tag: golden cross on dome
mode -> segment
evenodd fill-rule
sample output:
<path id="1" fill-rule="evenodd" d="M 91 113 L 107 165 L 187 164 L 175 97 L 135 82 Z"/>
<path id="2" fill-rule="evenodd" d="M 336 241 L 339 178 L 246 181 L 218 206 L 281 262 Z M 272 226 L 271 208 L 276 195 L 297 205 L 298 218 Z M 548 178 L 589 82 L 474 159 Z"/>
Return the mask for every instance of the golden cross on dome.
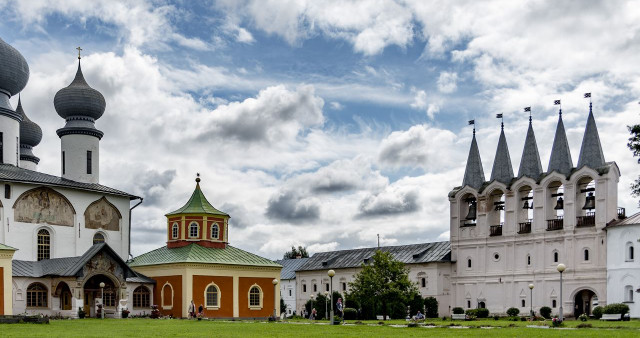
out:
<path id="1" fill-rule="evenodd" d="M 75 48 L 78 50 L 78 59 L 81 59 L 81 54 L 82 48 L 80 47 Z"/>

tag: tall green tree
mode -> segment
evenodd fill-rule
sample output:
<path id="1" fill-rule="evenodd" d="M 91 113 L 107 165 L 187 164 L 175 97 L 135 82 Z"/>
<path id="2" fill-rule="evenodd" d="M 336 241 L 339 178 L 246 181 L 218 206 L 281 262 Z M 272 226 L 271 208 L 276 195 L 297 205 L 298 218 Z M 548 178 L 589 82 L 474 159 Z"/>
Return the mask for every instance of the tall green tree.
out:
<path id="1" fill-rule="evenodd" d="M 639 157 L 638 162 L 640 165 L 640 123 L 632 126 L 628 126 L 629 131 L 631 136 L 627 145 L 632 152 L 634 157 Z M 635 198 L 640 196 L 640 175 L 631 185 L 632 190 L 632 194 Z"/>
<path id="2" fill-rule="evenodd" d="M 309 256 L 308 251 L 307 253 L 306 247 L 298 246 L 298 248 L 295 247 L 295 246 L 291 246 L 291 251 L 286 252 L 284 255 L 284 259 L 293 259 L 298 258 L 299 255 L 302 258 L 308 258 Z"/>
<path id="3" fill-rule="evenodd" d="M 350 283 L 351 291 L 350 296 L 357 298 L 363 307 L 371 307 L 379 309 L 386 319 L 389 309 L 389 305 L 397 303 L 402 303 L 406 304 L 417 291 L 416 286 L 410 282 L 408 275 L 409 271 L 402 262 L 396 261 L 389 252 L 383 252 L 379 250 L 374 254 L 372 264 L 368 265 L 362 264 L 362 270 L 355 276 L 354 281 Z"/>

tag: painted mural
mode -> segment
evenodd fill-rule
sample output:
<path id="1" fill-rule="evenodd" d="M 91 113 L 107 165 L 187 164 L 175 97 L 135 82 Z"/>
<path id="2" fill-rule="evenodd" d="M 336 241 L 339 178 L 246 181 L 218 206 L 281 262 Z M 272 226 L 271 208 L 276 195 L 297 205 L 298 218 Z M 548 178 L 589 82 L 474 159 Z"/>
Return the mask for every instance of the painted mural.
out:
<path id="1" fill-rule="evenodd" d="M 88 206 L 84 214 L 85 220 L 85 227 L 91 229 L 101 229 L 113 231 L 119 231 L 119 224 L 121 217 L 120 212 L 104 197 L 101 198 Z"/>
<path id="2" fill-rule="evenodd" d="M 45 187 L 35 188 L 22 194 L 18 199 L 14 205 L 14 221 L 28 223 L 44 223 L 54 225 L 73 226 L 75 210 L 66 198 L 61 194 L 52 189 Z"/>

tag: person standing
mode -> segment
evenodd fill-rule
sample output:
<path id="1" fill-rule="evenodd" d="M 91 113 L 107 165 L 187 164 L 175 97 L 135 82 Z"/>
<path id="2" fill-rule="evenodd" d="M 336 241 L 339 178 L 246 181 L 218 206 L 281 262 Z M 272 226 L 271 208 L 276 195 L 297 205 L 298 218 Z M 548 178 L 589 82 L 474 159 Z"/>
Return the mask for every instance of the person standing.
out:
<path id="1" fill-rule="evenodd" d="M 196 313 L 195 312 L 196 310 L 195 305 L 193 300 L 192 299 L 188 309 L 188 313 L 189 319 L 195 318 Z"/>
<path id="2" fill-rule="evenodd" d="M 338 298 L 336 305 L 337 315 L 341 318 L 343 318 L 343 307 L 342 298 Z"/>

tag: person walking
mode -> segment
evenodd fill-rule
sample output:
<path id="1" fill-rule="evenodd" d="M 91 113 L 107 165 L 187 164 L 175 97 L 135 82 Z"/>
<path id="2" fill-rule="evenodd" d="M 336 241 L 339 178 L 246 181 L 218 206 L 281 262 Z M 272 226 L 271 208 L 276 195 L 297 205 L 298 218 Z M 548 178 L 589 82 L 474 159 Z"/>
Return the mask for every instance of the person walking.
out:
<path id="1" fill-rule="evenodd" d="M 338 298 L 336 305 L 336 310 L 338 317 L 343 318 L 343 307 L 342 298 Z"/>
<path id="2" fill-rule="evenodd" d="M 193 300 L 192 299 L 188 309 L 188 313 L 189 319 L 195 318 L 196 314 L 195 312 L 196 310 L 195 305 Z"/>

